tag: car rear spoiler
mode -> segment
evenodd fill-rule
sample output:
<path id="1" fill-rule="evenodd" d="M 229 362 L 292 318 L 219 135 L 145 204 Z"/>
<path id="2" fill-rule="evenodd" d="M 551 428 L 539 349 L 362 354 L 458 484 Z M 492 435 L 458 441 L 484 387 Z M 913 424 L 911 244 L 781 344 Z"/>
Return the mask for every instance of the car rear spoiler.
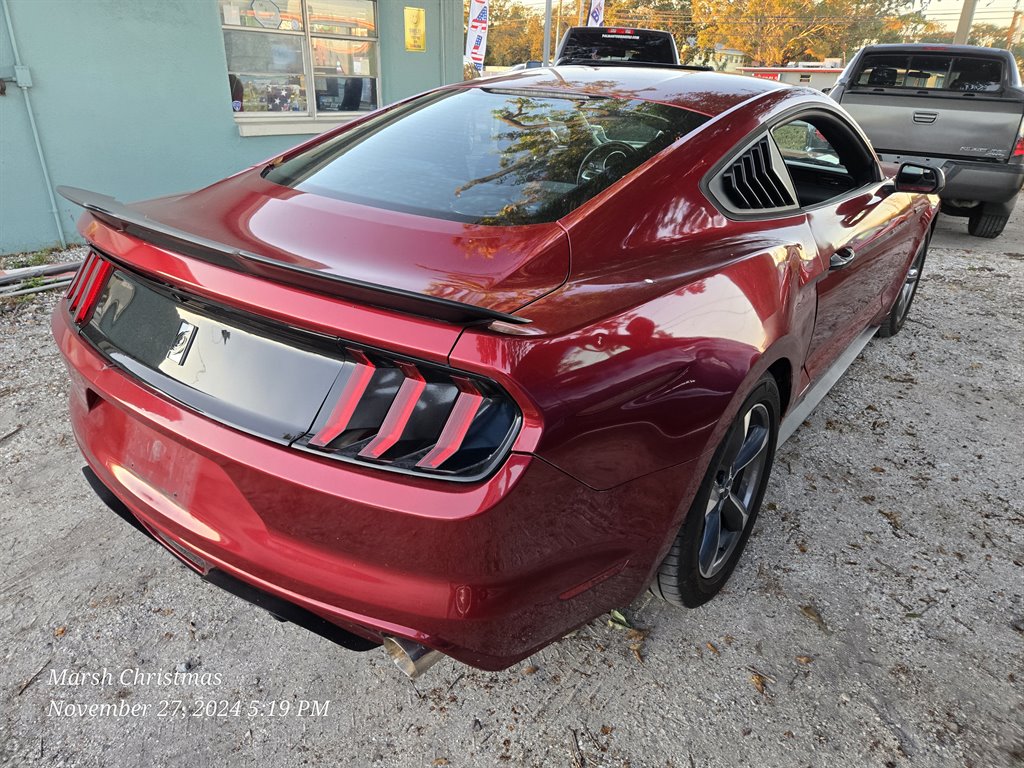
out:
<path id="1" fill-rule="evenodd" d="M 497 321 L 514 324 L 530 323 L 528 319 L 456 301 L 345 277 L 282 262 L 269 257 L 235 248 L 161 223 L 152 219 L 109 196 L 73 187 L 59 186 L 57 192 L 71 202 L 83 208 L 104 223 L 126 234 L 161 248 L 240 272 L 258 275 L 274 281 L 319 292 L 340 298 L 458 325 L 486 324 Z"/>

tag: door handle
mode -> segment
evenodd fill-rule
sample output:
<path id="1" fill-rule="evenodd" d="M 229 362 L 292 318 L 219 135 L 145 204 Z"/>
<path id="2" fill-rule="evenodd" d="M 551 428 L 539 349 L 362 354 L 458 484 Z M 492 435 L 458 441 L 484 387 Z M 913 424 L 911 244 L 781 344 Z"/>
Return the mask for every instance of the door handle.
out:
<path id="1" fill-rule="evenodd" d="M 835 251 L 830 258 L 830 270 L 837 270 L 842 269 L 850 265 L 854 260 L 856 255 L 854 249 L 848 246 L 843 246 Z"/>

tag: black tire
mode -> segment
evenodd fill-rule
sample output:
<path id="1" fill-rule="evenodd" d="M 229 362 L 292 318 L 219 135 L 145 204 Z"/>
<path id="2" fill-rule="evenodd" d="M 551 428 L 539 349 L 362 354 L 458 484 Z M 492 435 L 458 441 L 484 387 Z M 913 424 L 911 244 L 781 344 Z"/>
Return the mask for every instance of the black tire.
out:
<path id="1" fill-rule="evenodd" d="M 996 214 L 986 214 L 983 209 L 971 215 L 968 220 L 968 232 L 973 236 L 990 239 L 996 238 L 1003 232 L 1009 217 L 1008 215 Z"/>
<path id="2" fill-rule="evenodd" d="M 926 237 L 905 274 L 903 283 L 888 314 L 880 326 L 877 333 L 877 337 L 886 338 L 894 336 L 902 329 L 909 314 L 919 283 L 924 268 L 930 237 Z"/>
<path id="3" fill-rule="evenodd" d="M 694 608 L 706 603 L 720 591 L 732 573 L 743 551 L 758 514 L 774 459 L 780 416 L 780 401 L 778 388 L 773 376 L 765 374 L 746 399 L 712 458 L 704 478 L 672 546 L 658 569 L 650 589 L 657 596 L 673 604 Z M 755 448 L 762 436 L 754 430 L 763 430 L 764 447 L 737 471 L 736 466 Z M 731 500 L 745 501 L 746 517 L 740 525 L 741 508 Z M 719 535 L 714 535 L 714 519 L 717 513 Z M 729 537 L 723 545 L 723 532 Z"/>

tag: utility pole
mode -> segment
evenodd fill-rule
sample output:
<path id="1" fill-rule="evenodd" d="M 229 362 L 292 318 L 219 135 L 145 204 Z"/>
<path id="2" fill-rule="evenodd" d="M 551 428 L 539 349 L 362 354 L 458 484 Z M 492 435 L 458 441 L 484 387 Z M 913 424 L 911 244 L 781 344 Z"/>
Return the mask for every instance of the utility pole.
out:
<path id="1" fill-rule="evenodd" d="M 556 29 L 554 43 L 557 52 L 557 47 L 560 40 L 561 34 L 562 6 L 563 0 L 558 0 L 558 4 L 556 20 Z"/>
<path id="2" fill-rule="evenodd" d="M 965 0 L 956 32 L 953 40 L 953 44 L 962 45 L 966 45 L 968 41 L 970 34 L 977 2 L 977 0 Z"/>
<path id="3" fill-rule="evenodd" d="M 546 0 L 545 7 L 544 41 L 543 48 L 543 65 L 547 67 L 550 63 L 550 45 L 552 6 L 552 0 Z"/>
<path id="4" fill-rule="evenodd" d="M 1021 13 L 1019 9 L 1020 4 L 1020 0 L 1016 0 L 1011 23 L 1007 33 L 1006 48 L 1011 49 L 1016 44 L 1020 29 L 1019 25 Z"/>

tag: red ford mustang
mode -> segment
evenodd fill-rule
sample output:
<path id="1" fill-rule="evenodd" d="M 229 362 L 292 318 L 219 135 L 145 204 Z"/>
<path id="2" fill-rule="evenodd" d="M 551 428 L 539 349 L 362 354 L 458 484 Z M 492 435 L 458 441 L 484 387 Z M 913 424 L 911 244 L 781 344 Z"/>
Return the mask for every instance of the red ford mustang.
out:
<path id="1" fill-rule="evenodd" d="M 83 190 L 62 188 L 62 194 L 87 209 L 79 225 L 93 250 L 53 317 L 53 332 L 72 374 L 71 419 L 91 484 L 111 507 L 206 578 L 349 648 L 385 647 L 413 675 L 443 654 L 484 669 L 505 668 L 611 608 L 627 604 L 648 587 L 673 603 L 697 607 L 717 593 L 736 565 L 757 515 L 777 444 L 798 424 L 873 334 L 896 334 L 910 310 L 936 211 L 941 171 L 906 165 L 888 179 L 863 134 L 840 107 L 817 92 L 752 79 L 683 69 L 568 66 L 443 88 L 394 105 L 195 193 L 129 205 Z"/>

